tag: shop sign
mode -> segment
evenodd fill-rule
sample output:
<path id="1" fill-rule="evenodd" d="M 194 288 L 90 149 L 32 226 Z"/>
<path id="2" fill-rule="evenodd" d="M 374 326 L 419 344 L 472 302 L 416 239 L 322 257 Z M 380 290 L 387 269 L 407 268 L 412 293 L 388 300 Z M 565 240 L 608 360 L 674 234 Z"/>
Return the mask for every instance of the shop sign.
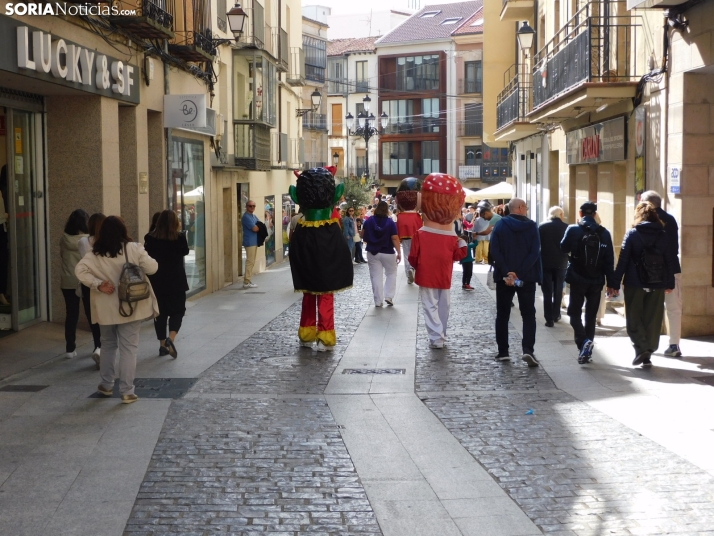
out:
<path id="1" fill-rule="evenodd" d="M 675 194 L 681 194 L 681 168 L 678 166 L 670 166 L 668 170 L 669 181 L 670 187 L 670 193 Z"/>
<path id="2" fill-rule="evenodd" d="M 216 111 L 207 107 L 207 100 L 205 94 L 190 94 L 186 95 L 164 95 L 164 127 L 180 129 L 212 136 L 216 135 Z"/>
<path id="3" fill-rule="evenodd" d="M 0 70 L 7 71 L 91 93 L 135 104 L 139 104 L 138 68 L 126 62 L 98 52 L 25 24 L 15 19 L 0 15 Z"/>
<path id="4" fill-rule="evenodd" d="M 570 132 L 566 134 L 567 154 L 567 161 L 569 165 L 604 162 L 621 161 L 626 159 L 625 118 L 621 117 L 616 119 L 593 125 Z"/>

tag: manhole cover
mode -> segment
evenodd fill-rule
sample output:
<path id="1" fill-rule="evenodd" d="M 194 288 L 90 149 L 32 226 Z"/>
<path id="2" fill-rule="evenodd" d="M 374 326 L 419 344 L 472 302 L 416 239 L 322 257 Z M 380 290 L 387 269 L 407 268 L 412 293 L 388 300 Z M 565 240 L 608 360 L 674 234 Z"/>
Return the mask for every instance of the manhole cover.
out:
<path id="1" fill-rule="evenodd" d="M 371 374 L 392 375 L 405 374 L 407 369 L 372 369 L 366 368 L 364 369 L 344 369 L 342 373 L 345 374 Z"/>
<path id="2" fill-rule="evenodd" d="M 5 392 L 38 392 L 43 390 L 49 386 L 43 385 L 6 385 L 0 389 L 0 391 Z"/>
<path id="3" fill-rule="evenodd" d="M 179 398 L 186 394 L 191 387 L 197 382 L 197 378 L 135 378 L 134 382 L 135 388 L 135 394 L 140 398 L 174 399 Z M 118 398 L 121 396 L 119 392 L 119 381 L 114 384 L 113 398 Z M 94 392 L 89 398 L 107 398 L 97 392 Z"/>

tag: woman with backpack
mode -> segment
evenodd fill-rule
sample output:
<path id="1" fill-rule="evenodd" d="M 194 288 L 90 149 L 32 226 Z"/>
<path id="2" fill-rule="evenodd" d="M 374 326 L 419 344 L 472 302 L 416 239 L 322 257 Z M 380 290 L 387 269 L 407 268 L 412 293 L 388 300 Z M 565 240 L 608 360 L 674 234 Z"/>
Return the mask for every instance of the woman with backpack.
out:
<path id="1" fill-rule="evenodd" d="M 100 370 L 101 382 L 98 387 L 98 392 L 107 397 L 112 396 L 115 379 L 115 361 L 117 350 L 119 351 L 119 389 L 123 404 L 135 402 L 138 398 L 133 392 L 141 322 L 146 319 L 156 317 L 159 313 L 156 299 L 148 279 L 140 284 L 142 291 L 148 291 L 146 298 L 128 303 L 124 290 L 128 273 L 124 264 L 134 264 L 133 271 L 137 276 L 154 274 L 158 269 L 158 263 L 150 257 L 141 244 L 132 242 L 122 219 L 116 216 L 109 216 L 104 220 L 94 241 L 92 255 L 86 255 L 77 265 L 75 273 L 80 282 L 90 288 L 92 319 L 100 325 L 102 349 L 100 360 Z"/>
<path id="2" fill-rule="evenodd" d="M 180 221 L 174 212 L 170 210 L 163 210 L 157 219 L 155 229 L 144 237 L 146 252 L 158 262 L 158 271 L 149 277 L 158 302 L 160 314 L 153 320 L 157 338 L 160 342 L 159 356 L 171 355 L 174 359 L 177 358 L 177 350 L 174 342 L 182 323 L 182 319 L 186 310 L 186 293 L 189 289 L 184 264 L 184 257 L 190 253 L 185 233 L 180 232 Z M 167 338 L 167 321 L 169 333 Z"/>
<path id="3" fill-rule="evenodd" d="M 653 204 L 641 201 L 636 208 L 634 221 L 631 229 L 625 235 L 614 276 L 613 287 L 608 289 L 608 295 L 615 296 L 619 294 L 620 284 L 624 276 L 624 291 L 627 332 L 636 351 L 632 366 L 652 367 L 651 355 L 658 348 L 664 312 L 664 296 L 674 288 L 673 262 L 668 255 L 667 240 L 662 223 Z"/>

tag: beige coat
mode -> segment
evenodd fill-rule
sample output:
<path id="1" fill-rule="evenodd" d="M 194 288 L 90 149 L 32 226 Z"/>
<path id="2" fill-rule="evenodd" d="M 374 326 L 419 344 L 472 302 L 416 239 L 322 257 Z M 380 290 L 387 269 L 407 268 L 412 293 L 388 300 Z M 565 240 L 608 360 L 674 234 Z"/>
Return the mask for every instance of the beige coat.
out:
<path id="1" fill-rule="evenodd" d="M 125 259 L 123 251 L 115 258 L 96 255 L 92 252 L 87 253 L 77 265 L 75 273 L 80 282 L 91 289 L 91 308 L 92 320 L 101 325 L 116 325 L 155 317 L 159 315 L 158 304 L 152 288 L 151 293 L 151 298 L 134 303 L 134 312 L 131 317 L 122 317 L 119 312 L 119 300 L 117 291 L 109 295 L 97 290 L 103 281 L 110 281 L 117 288 Z M 137 243 L 129 243 L 127 247 L 128 260 L 142 268 L 147 275 L 154 274 L 158 269 L 158 263 L 150 257 L 141 244 Z M 128 308 L 125 303 L 124 310 L 128 312 Z"/>
<path id="2" fill-rule="evenodd" d="M 65 289 L 77 289 L 78 283 L 75 273 L 75 267 L 81 258 L 78 247 L 80 239 L 89 235 L 83 234 L 71 235 L 64 233 L 60 240 L 61 272 L 61 284 L 60 288 Z"/>

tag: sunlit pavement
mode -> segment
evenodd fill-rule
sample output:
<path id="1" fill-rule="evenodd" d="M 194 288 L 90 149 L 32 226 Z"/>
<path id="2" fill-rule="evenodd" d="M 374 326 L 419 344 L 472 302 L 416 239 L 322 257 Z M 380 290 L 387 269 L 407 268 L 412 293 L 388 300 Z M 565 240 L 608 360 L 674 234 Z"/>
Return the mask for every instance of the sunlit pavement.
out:
<path id="1" fill-rule="evenodd" d="M 0 534 L 383 534 L 387 535 L 698 534 L 714 531 L 714 416 L 714 340 L 683 340 L 681 360 L 655 355 L 651 371 L 631 368 L 633 354 L 620 317 L 609 313 L 598 331 L 593 364 L 579 366 L 567 315 L 553 328 L 545 328 L 539 304 L 536 354 L 542 366 L 531 370 L 518 358 L 520 314 L 513 308 L 510 363 L 494 362 L 494 296 L 485 287 L 486 267 L 475 266 L 476 292 L 461 291 L 459 270 L 455 271 L 448 345 L 445 350 L 429 350 L 418 304 L 418 287 L 408 286 L 401 267 L 395 307 L 374 308 L 365 265 L 355 267 L 355 288 L 336 296 L 337 348 L 323 355 L 297 346 L 296 333 L 299 311 L 287 266 L 281 265 L 255 278 L 260 287 L 243 292 L 239 284 L 192 303 L 177 342 L 180 358 L 159 357 L 151 323 L 144 324 L 137 374 L 146 394 L 136 403 L 125 407 L 116 399 L 90 398 L 99 383 L 86 334 L 77 360 L 53 359 L 63 351 L 61 327 L 46 324 L 0 340 L 0 375 L 13 374 L 0 381 Z"/>

